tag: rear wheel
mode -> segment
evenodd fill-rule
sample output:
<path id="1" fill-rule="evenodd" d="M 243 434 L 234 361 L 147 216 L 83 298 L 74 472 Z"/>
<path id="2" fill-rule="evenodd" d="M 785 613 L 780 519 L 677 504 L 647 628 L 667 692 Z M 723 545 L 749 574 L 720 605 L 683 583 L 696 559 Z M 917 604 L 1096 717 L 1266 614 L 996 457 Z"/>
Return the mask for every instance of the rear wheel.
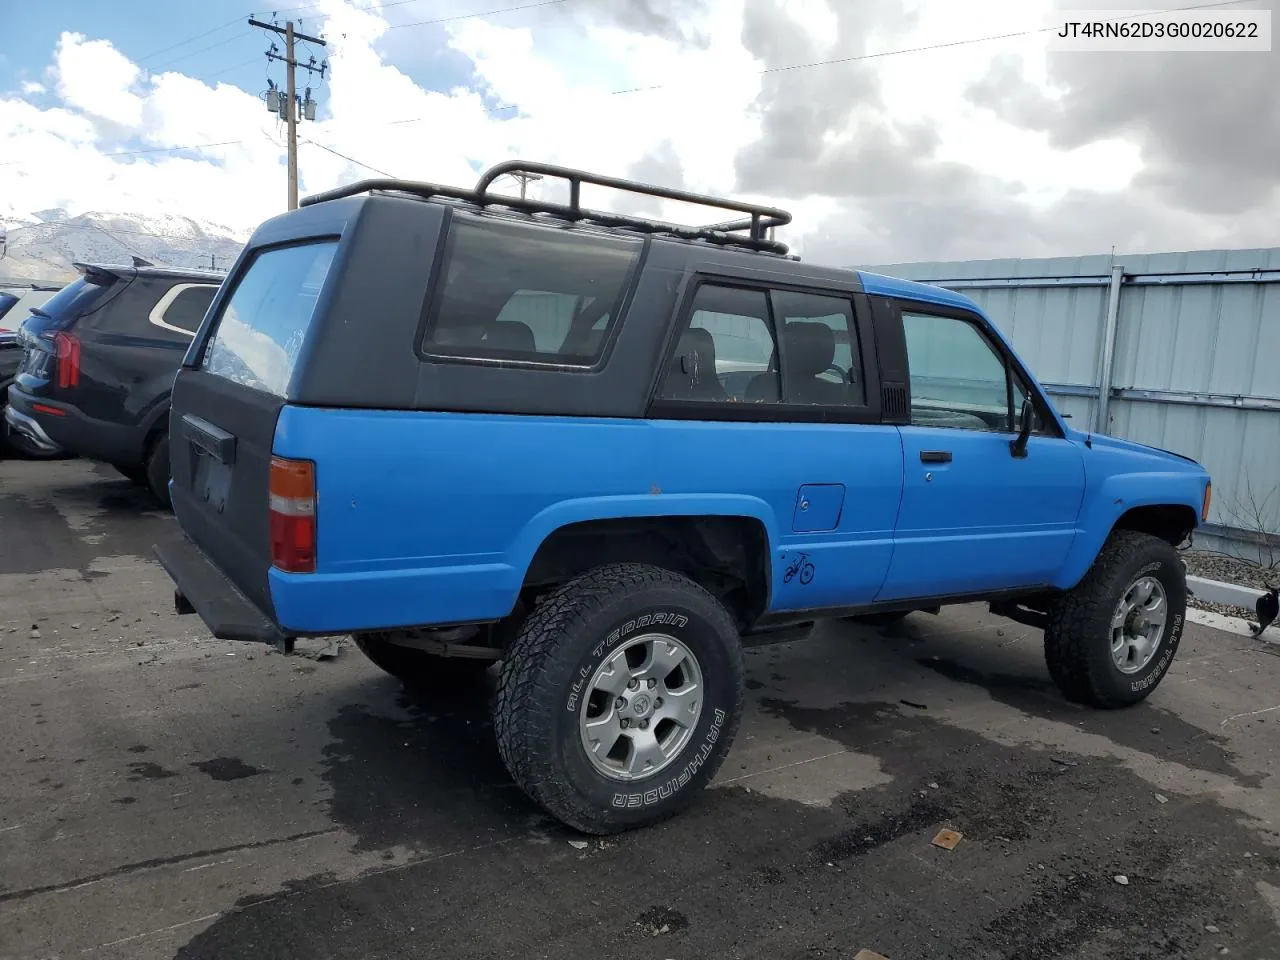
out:
<path id="1" fill-rule="evenodd" d="M 499 751 L 514 780 L 532 799 L 560 821 L 585 833 L 608 834 L 661 821 L 683 810 L 714 775 L 733 741 L 740 718 L 745 682 L 742 649 L 735 623 L 723 606 L 703 588 L 675 572 L 643 564 L 611 564 L 590 571 L 556 589 L 527 617 L 505 656 L 494 707 L 494 724 Z"/>
<path id="2" fill-rule="evenodd" d="M 114 468 L 123 476 L 135 484 L 141 486 L 145 487 L 149 486 L 146 465 L 136 465 L 126 466 L 118 464 L 113 464 Z"/>
<path id="3" fill-rule="evenodd" d="M 169 489 L 170 470 L 169 439 L 167 431 L 157 436 L 151 446 L 145 462 L 145 484 L 154 497 L 167 509 L 171 508 L 171 501 Z"/>
<path id="4" fill-rule="evenodd" d="M 1106 708 L 1127 706 L 1145 699 L 1160 683 L 1172 663 L 1182 636 L 1186 607 L 1185 569 L 1174 547 L 1158 537 L 1120 529 L 1112 534 L 1083 580 L 1051 609 L 1045 633 L 1045 659 L 1051 675 L 1067 699 Z"/>
<path id="5" fill-rule="evenodd" d="M 452 692 L 461 687 L 470 687 L 479 683 L 491 664 L 488 660 L 464 657 L 444 657 L 395 643 L 389 634 L 361 634 L 353 638 L 358 648 L 378 667 L 402 682 L 405 686 L 419 692 Z"/>

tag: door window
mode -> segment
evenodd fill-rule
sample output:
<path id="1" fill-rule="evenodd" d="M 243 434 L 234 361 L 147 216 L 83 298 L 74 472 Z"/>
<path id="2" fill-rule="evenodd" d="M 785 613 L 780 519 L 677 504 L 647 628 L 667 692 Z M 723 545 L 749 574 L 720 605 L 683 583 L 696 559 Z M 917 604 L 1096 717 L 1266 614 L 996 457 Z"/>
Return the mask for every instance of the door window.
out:
<path id="1" fill-rule="evenodd" d="M 663 382 L 660 396 L 666 399 L 717 402 L 777 402 L 780 395 L 779 373 L 775 362 L 776 346 L 769 317 L 769 309 L 765 291 L 704 284 L 696 293 L 688 326 L 684 330 Z"/>
<path id="2" fill-rule="evenodd" d="M 1005 362 L 976 325 L 965 320 L 903 310 L 902 318 L 905 331 L 912 398 L 912 424 L 923 426 L 937 426 L 1008 432 L 1016 429 L 1014 412 L 1011 408 L 1009 375 Z"/>
<path id="3" fill-rule="evenodd" d="M 785 291 L 773 291 L 771 295 L 774 314 L 784 345 L 782 362 L 785 400 L 790 403 L 833 405 L 865 405 L 866 399 L 860 346 L 850 300 L 840 297 Z"/>

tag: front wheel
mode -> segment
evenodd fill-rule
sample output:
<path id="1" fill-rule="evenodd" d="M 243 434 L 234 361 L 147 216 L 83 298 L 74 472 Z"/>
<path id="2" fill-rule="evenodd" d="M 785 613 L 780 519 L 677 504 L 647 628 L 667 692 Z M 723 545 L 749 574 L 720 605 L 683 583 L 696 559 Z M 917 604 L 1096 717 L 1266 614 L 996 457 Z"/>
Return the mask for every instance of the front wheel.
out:
<path id="1" fill-rule="evenodd" d="M 1068 699 L 1107 708 L 1132 705 L 1146 698 L 1159 684 L 1174 660 L 1184 627 L 1187 595 L 1185 569 L 1174 547 L 1162 539 L 1135 531 L 1117 530 L 1111 535 L 1084 579 L 1051 609 L 1045 633 L 1045 659 L 1053 680 Z"/>
<path id="2" fill-rule="evenodd" d="M 701 587 L 676 572 L 643 564 L 616 564 L 598 567 L 557 588 L 525 621 L 505 656 L 494 708 L 494 724 L 500 755 L 516 783 L 537 803 L 562 822 L 585 833 L 607 834 L 654 823 L 682 811 L 712 778 L 733 741 L 741 714 L 744 686 L 743 654 L 737 630 L 727 610 Z"/>

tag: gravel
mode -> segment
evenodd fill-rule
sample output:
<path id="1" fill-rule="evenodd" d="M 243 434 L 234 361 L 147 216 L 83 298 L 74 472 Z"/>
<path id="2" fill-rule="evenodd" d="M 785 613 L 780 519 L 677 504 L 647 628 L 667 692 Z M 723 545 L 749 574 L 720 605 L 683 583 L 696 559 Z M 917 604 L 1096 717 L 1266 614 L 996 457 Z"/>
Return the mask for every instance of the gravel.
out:
<path id="1" fill-rule="evenodd" d="M 1266 570 L 1258 565 L 1219 553 L 1189 550 L 1182 553 L 1188 574 L 1261 590 L 1267 589 L 1268 577 L 1273 584 L 1280 581 L 1280 570 Z M 1250 608 L 1209 602 L 1194 596 L 1188 596 L 1189 606 L 1226 616 L 1256 621 L 1256 611 Z"/>
<path id="2" fill-rule="evenodd" d="M 1274 585 L 1280 581 L 1280 570 L 1275 569 L 1267 570 L 1256 564 L 1218 553 L 1189 550 L 1182 553 L 1189 574 L 1206 578 L 1264 590 L 1268 585 L 1267 581 Z"/>

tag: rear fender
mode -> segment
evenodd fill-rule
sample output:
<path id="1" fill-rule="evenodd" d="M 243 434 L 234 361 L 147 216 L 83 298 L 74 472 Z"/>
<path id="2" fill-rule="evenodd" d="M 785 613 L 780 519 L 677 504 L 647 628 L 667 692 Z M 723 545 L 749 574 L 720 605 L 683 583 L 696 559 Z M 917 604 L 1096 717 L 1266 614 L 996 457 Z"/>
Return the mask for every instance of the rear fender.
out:
<path id="1" fill-rule="evenodd" d="M 551 505 L 533 517 L 516 538 L 506 556 L 507 563 L 519 573 L 522 583 L 539 548 L 556 531 L 574 524 L 591 521 L 642 518 L 708 516 L 739 517 L 757 520 L 764 526 L 772 564 L 773 546 L 779 542 L 777 518 L 767 503 L 761 499 L 747 495 L 653 494 L 596 497 L 566 500 Z"/>
<path id="2" fill-rule="evenodd" d="M 1066 590 L 1074 587 L 1085 575 L 1122 516 L 1134 508 L 1148 506 L 1175 506 L 1191 508 L 1199 525 L 1207 476 L 1184 471 L 1164 472 L 1143 472 L 1112 474 L 1090 490 L 1082 509 L 1078 534 L 1058 579 L 1052 585 Z"/>

